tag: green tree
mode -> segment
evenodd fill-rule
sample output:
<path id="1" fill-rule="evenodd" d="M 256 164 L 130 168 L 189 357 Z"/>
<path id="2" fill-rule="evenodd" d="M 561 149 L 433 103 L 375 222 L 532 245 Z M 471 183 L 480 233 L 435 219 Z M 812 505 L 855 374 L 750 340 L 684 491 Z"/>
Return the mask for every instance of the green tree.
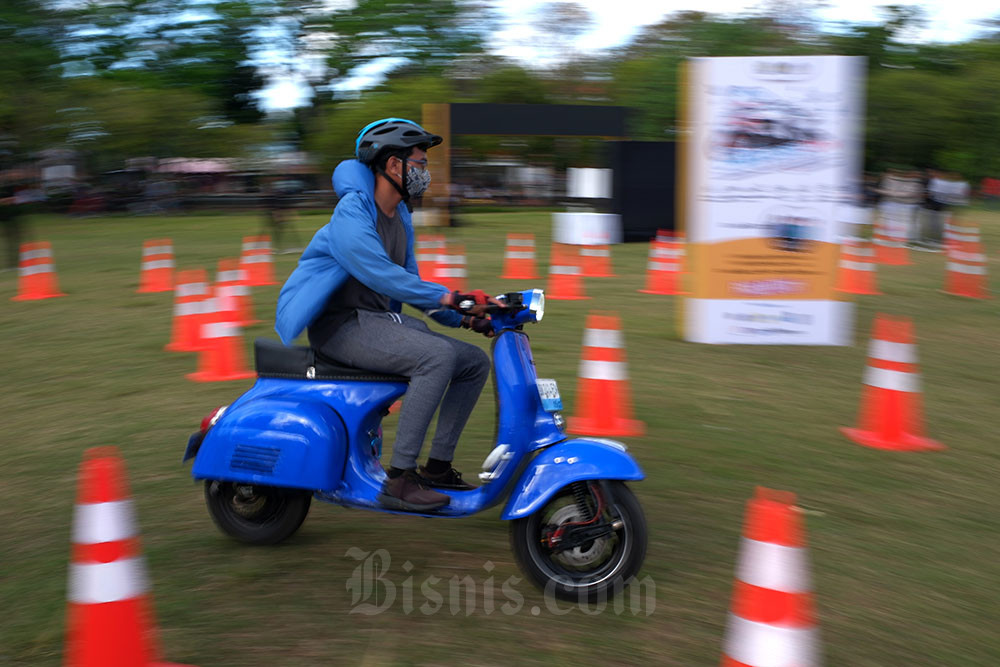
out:
<path id="1" fill-rule="evenodd" d="M 261 47 L 260 31 L 275 11 L 264 3 L 228 0 L 207 5 L 189 0 L 134 0 L 124 7 L 121 3 L 89 2 L 65 12 L 68 28 L 60 41 L 68 70 L 76 73 L 98 75 L 118 81 L 150 88 L 190 88 L 214 100 L 215 114 L 234 123 L 258 122 L 263 116 L 256 103 L 255 94 L 265 83 L 252 62 L 252 51 Z"/>
<path id="2" fill-rule="evenodd" d="M 0 6 L 0 130 L 0 163 L 22 160 L 33 151 L 44 147 L 49 139 L 51 125 L 56 121 L 53 100 L 60 83 L 60 54 L 54 41 L 61 32 L 61 26 L 57 16 L 41 4 L 30 0 L 6 0 Z"/>
<path id="3" fill-rule="evenodd" d="M 423 103 L 443 103 L 451 101 L 452 89 L 449 81 L 436 77 L 412 77 L 393 80 L 357 100 L 344 101 L 334 105 L 325 106 L 311 121 L 312 125 L 307 133 L 305 148 L 315 156 L 322 168 L 331 171 L 342 160 L 352 158 L 358 131 L 372 121 L 387 117 L 398 117 L 407 118 L 420 122 Z"/>

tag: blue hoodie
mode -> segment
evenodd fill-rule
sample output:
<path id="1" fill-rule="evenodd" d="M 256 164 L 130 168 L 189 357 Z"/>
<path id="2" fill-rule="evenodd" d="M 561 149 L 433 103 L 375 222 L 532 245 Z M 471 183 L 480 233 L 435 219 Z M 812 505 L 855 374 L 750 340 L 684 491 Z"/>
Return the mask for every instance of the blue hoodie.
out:
<path id="1" fill-rule="evenodd" d="M 355 159 L 339 163 L 333 174 L 333 186 L 340 199 L 328 224 L 318 230 L 303 253 L 296 268 L 283 285 L 277 303 L 275 330 L 286 345 L 291 344 L 320 314 L 331 295 L 351 276 L 376 292 L 390 297 L 392 311 L 400 312 L 402 302 L 424 311 L 441 324 L 456 327 L 460 325 L 461 315 L 455 311 L 441 309 L 440 298 L 449 291 L 445 286 L 420 279 L 414 253 L 414 234 L 410 214 L 404 203 L 398 205 L 397 214 L 405 230 L 407 241 L 405 266 L 397 265 L 390 259 L 376 230 L 377 211 L 374 196 L 374 173 Z"/>

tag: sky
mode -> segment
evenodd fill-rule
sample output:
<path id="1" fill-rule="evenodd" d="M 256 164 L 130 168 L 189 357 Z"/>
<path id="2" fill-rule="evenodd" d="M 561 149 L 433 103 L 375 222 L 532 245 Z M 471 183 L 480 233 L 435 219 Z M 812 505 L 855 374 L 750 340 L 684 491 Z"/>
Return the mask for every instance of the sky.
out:
<path id="1" fill-rule="evenodd" d="M 923 7 L 927 21 L 926 27 L 913 36 L 913 41 L 953 42 L 971 38 L 983 27 L 976 22 L 1000 15 L 1000 8 L 988 0 L 877 0 L 873 2 L 858 0 L 785 0 L 794 6 L 816 7 L 815 14 L 831 29 L 842 23 L 880 23 L 883 18 L 877 7 L 892 4 Z M 592 53 L 623 44 L 636 35 L 642 27 L 662 20 L 666 15 L 687 10 L 703 11 L 715 14 L 745 14 L 760 5 L 760 1 L 732 0 L 572 0 L 588 10 L 593 18 L 593 28 L 573 41 L 572 47 L 581 53 Z M 504 17 L 505 26 L 496 33 L 492 48 L 494 52 L 520 62 L 529 67 L 543 67 L 555 64 L 565 49 L 556 49 L 538 10 L 552 0 L 498 0 L 496 4 Z M 307 104 L 309 91 L 290 78 L 273 83 L 261 96 L 265 109 L 281 109 Z M 341 91 L 359 90 L 378 83 L 386 71 L 394 66 L 392 59 L 368 63 L 363 71 L 355 72 L 351 78 L 338 83 L 335 88 Z M 348 0 L 335 0 L 344 5 Z"/>

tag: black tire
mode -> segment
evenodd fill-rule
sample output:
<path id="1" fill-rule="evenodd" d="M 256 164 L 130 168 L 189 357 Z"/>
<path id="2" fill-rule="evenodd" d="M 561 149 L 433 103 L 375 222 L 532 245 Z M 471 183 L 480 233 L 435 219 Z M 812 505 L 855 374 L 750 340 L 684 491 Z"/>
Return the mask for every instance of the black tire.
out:
<path id="1" fill-rule="evenodd" d="M 532 515 L 511 522 L 510 533 L 512 550 L 520 568 L 538 587 L 562 600 L 585 602 L 608 601 L 623 590 L 637 575 L 644 560 L 647 544 L 647 526 L 641 506 L 631 491 L 621 481 L 593 482 L 582 483 L 594 485 L 608 493 L 601 521 L 622 520 L 622 526 L 611 535 L 567 551 L 553 552 L 546 545 L 546 536 L 556 525 L 578 520 L 580 512 L 571 486 L 564 487 L 544 506 Z M 592 517 L 595 506 L 591 496 L 588 500 Z"/>
<path id="2" fill-rule="evenodd" d="M 302 524 L 309 510 L 312 497 L 309 491 L 210 480 L 205 483 L 205 497 L 209 512 L 213 520 L 222 532 L 239 541 L 255 545 L 267 545 L 279 543 L 294 534 Z"/>

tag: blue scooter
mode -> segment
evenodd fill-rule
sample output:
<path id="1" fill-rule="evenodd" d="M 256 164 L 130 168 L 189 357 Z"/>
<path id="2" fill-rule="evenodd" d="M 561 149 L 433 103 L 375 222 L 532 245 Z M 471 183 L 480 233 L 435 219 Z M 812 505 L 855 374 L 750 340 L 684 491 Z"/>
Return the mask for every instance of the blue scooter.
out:
<path id="1" fill-rule="evenodd" d="M 465 491 L 439 490 L 451 496 L 449 504 L 423 517 L 465 517 L 504 502 L 501 519 L 510 521 L 511 546 L 520 568 L 540 587 L 565 600 L 608 599 L 635 578 L 644 560 L 648 533 L 642 508 L 624 482 L 644 479 L 642 470 L 620 442 L 596 438 L 568 438 L 563 431 L 562 403 L 555 380 L 538 378 L 524 325 L 544 318 L 544 293 L 537 289 L 498 296 L 504 307 L 491 306 L 495 392 L 499 407 L 496 444 L 483 463 L 479 488 Z M 221 531 L 249 544 L 274 544 L 291 536 L 305 520 L 312 498 L 349 507 L 396 513 L 381 506 L 378 497 L 386 475 L 380 462 L 382 439 L 381 421 L 391 404 L 406 392 L 407 378 L 381 375 L 332 363 L 308 347 L 287 347 L 276 341 L 258 339 L 255 343 L 257 383 L 233 403 L 210 413 L 190 439 L 183 460 L 194 459 L 192 477 L 205 481 L 206 506 Z"/>

